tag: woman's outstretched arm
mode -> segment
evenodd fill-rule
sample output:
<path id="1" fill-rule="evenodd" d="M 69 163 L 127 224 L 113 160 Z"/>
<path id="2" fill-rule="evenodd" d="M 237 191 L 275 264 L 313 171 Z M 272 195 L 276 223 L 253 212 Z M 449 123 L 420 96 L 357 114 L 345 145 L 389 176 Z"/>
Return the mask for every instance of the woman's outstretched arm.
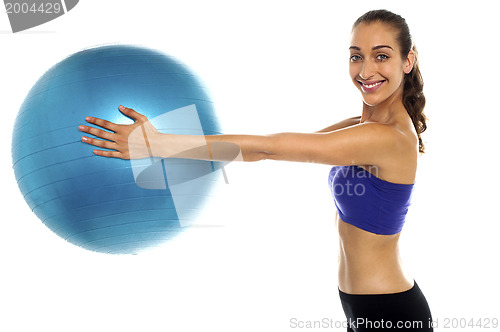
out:
<path id="1" fill-rule="evenodd" d="M 136 159 L 150 157 L 171 157 L 210 160 L 230 160 L 257 161 L 266 159 L 339 165 L 378 165 L 380 161 L 389 159 L 406 148 L 404 134 L 386 125 L 374 123 L 360 124 L 328 132 L 308 133 L 283 133 L 268 135 L 210 135 L 206 136 L 162 134 L 155 129 L 145 116 L 131 109 L 120 106 L 120 111 L 135 121 L 133 125 L 118 125 L 98 118 L 88 117 L 86 121 L 105 129 L 103 130 L 88 126 L 80 126 L 79 129 L 96 137 L 83 136 L 81 141 L 106 150 L 96 149 L 94 153 L 101 156 L 128 159 Z"/>

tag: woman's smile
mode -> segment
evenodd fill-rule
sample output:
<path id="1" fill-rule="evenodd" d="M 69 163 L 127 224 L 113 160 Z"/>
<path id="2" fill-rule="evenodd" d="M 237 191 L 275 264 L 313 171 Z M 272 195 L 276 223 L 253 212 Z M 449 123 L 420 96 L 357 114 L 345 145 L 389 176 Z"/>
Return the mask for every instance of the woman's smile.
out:
<path id="1" fill-rule="evenodd" d="M 366 81 L 358 80 L 359 86 L 360 84 L 361 90 L 365 93 L 373 93 L 377 91 L 383 84 L 386 81 L 384 80 L 370 81 Z"/>

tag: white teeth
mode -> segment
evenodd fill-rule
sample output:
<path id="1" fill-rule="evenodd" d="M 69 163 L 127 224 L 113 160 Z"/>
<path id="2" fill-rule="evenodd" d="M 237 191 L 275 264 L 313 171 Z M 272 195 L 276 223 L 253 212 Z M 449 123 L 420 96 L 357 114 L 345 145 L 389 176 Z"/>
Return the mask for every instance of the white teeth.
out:
<path id="1" fill-rule="evenodd" d="M 367 85 L 363 83 L 361 84 L 365 87 L 368 88 L 372 88 L 376 86 L 381 84 L 383 82 L 379 82 L 369 85 Z"/>

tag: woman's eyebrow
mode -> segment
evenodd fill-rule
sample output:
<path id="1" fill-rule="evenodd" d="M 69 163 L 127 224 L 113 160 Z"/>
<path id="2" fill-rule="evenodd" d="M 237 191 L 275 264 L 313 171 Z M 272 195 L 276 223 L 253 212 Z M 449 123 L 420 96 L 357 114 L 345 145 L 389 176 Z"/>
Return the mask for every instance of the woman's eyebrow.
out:
<path id="1" fill-rule="evenodd" d="M 377 50 L 383 48 L 391 48 L 389 49 L 394 50 L 391 46 L 387 45 L 380 45 L 372 47 L 372 50 Z"/>
<path id="2" fill-rule="evenodd" d="M 377 50 L 383 48 L 391 48 L 389 49 L 394 50 L 391 46 L 387 45 L 379 45 L 372 47 L 372 50 Z M 350 46 L 349 49 L 353 49 L 359 51 L 361 50 L 361 48 L 357 46 Z"/>

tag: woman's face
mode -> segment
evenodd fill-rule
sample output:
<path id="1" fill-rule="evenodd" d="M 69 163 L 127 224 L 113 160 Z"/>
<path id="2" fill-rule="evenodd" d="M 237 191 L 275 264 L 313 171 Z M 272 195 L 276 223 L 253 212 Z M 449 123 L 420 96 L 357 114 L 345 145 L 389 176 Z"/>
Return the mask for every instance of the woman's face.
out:
<path id="1" fill-rule="evenodd" d="M 370 106 L 375 106 L 391 98 L 397 98 L 399 94 L 402 94 L 404 74 L 411 71 L 413 64 L 413 52 L 411 51 L 411 55 L 403 61 L 400 55 L 400 48 L 396 39 L 396 32 L 387 25 L 379 22 L 373 22 L 371 23 L 361 23 L 354 29 L 351 36 L 350 57 L 350 63 L 349 70 L 352 81 L 361 92 L 364 103 Z"/>

